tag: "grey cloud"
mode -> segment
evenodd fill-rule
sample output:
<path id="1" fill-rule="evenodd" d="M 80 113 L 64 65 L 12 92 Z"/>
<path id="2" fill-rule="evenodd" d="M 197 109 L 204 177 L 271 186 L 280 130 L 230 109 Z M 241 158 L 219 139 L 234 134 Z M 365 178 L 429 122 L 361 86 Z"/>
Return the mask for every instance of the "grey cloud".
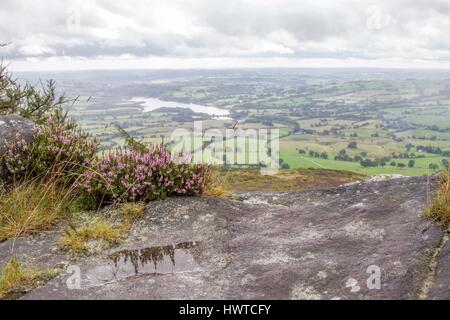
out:
<path id="1" fill-rule="evenodd" d="M 81 29 L 73 30 L 67 27 L 68 16 L 78 1 L 42 0 L 2 0 L 2 9 L 0 13 L 0 42 L 13 42 L 9 47 L 0 49 L 0 54 L 10 59 L 56 56 L 73 56 L 90 58 L 98 56 L 119 56 L 125 54 L 140 56 L 179 57 L 196 57 L 283 56 L 323 58 L 343 58 L 354 57 L 375 59 L 406 57 L 450 60 L 450 37 L 446 34 L 450 27 L 450 5 L 448 1 L 440 0 L 361 1 L 351 0 L 342 1 L 338 7 L 336 1 L 252 0 L 232 1 L 200 0 L 155 1 L 125 0 L 110 1 L 102 0 L 85 2 L 80 8 Z M 376 11 L 367 11 L 372 5 L 376 5 Z"/>

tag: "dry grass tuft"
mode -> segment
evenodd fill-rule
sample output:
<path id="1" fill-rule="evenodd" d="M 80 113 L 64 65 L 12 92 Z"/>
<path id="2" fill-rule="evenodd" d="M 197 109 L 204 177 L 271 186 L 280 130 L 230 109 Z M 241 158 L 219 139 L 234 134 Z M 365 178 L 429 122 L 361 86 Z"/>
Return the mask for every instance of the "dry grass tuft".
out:
<path id="1" fill-rule="evenodd" d="M 104 216 L 99 218 L 90 215 L 81 219 L 81 223 L 78 219 L 78 223 L 71 222 L 60 242 L 62 248 L 77 253 L 84 253 L 88 251 L 88 244 L 93 241 L 103 242 L 103 244 L 112 245 L 118 244 L 126 237 L 134 223 L 144 215 L 146 205 L 143 203 L 126 203 L 122 204 L 118 204 L 116 208 L 121 215 L 120 222 L 112 222 Z M 75 227 L 76 224 L 82 227 Z"/>
<path id="2" fill-rule="evenodd" d="M 9 297 L 15 293 L 22 293 L 27 292 L 40 285 L 43 280 L 48 279 L 56 275 L 58 273 L 54 270 L 48 270 L 40 271 L 24 268 L 20 264 L 16 259 L 11 259 L 6 265 L 3 269 L 0 274 L 0 299 L 5 299 Z"/>
<path id="3" fill-rule="evenodd" d="M 450 223 L 450 167 L 448 171 L 443 174 L 440 189 L 436 193 L 435 198 L 431 204 L 426 211 L 426 215 L 439 222 L 446 227 L 448 227 Z"/>
<path id="4" fill-rule="evenodd" d="M 146 207 L 144 203 L 124 203 L 119 206 L 119 209 L 123 217 L 125 223 L 132 223 L 144 216 L 145 211 L 145 207 Z"/>
<path id="5" fill-rule="evenodd" d="M 205 194 L 209 196 L 222 198 L 226 198 L 230 197 L 230 193 L 228 190 L 228 175 L 229 171 L 225 172 L 218 168 L 214 167 L 210 176 L 207 183 L 206 190 Z"/>
<path id="6" fill-rule="evenodd" d="M 12 238 L 34 233 L 47 229 L 53 225 L 57 219 L 71 212 L 74 204 L 74 200 L 70 190 L 63 190 L 54 182 L 45 183 L 27 182 L 15 187 L 9 192 L 4 192 L 0 194 L 0 240 Z"/>

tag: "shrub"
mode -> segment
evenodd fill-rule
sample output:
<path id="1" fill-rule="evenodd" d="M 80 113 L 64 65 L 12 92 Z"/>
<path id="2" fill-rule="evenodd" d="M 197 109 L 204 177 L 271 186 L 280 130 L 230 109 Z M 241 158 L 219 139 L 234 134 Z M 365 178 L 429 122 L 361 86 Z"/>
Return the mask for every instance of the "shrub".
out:
<path id="1" fill-rule="evenodd" d="M 1 179 L 8 180 L 21 181 L 37 177 L 53 176 L 57 175 L 64 176 L 67 184 L 74 182 L 79 174 L 85 170 L 85 166 L 94 158 L 98 145 L 96 139 L 91 139 L 88 135 L 79 129 L 75 123 L 71 122 L 62 122 L 54 118 L 50 118 L 42 125 L 36 125 L 34 135 L 34 140 L 31 144 L 27 144 L 18 134 L 16 140 L 11 142 L 5 141 L 7 150 L 2 159 Z"/>
<path id="2" fill-rule="evenodd" d="M 357 147 L 357 142 L 355 141 L 353 141 L 348 144 L 348 148 L 352 149 L 356 149 Z"/>
<path id="3" fill-rule="evenodd" d="M 42 84 L 41 89 L 27 84 L 23 85 L 19 82 L 12 78 L 11 74 L 7 72 L 5 67 L 0 64 L 0 115 L 16 114 L 31 120 L 38 124 L 43 124 L 50 117 L 56 117 L 64 120 L 66 115 L 63 106 L 70 101 L 63 96 L 56 93 L 55 85 L 54 81 L 48 81 Z"/>
<path id="4" fill-rule="evenodd" d="M 77 184 L 93 198 L 94 203 L 146 201 L 159 200 L 172 195 L 190 195 L 201 194 L 205 190 L 207 179 L 211 172 L 210 166 L 202 164 L 176 164 L 172 159 L 170 152 L 162 145 L 143 152 L 136 150 L 123 150 L 111 151 L 93 160 L 88 170 Z"/>

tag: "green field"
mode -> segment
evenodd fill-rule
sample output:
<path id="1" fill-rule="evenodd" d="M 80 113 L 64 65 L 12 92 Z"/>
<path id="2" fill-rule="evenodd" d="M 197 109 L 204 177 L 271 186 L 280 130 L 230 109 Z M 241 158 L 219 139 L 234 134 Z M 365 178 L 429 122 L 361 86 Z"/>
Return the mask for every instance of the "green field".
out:
<path id="1" fill-rule="evenodd" d="M 429 163 L 440 163 L 443 157 L 430 156 L 430 157 L 418 159 L 414 159 L 416 163 L 414 168 L 409 168 L 407 167 L 408 160 L 403 159 L 394 161 L 403 163 L 407 166 L 403 168 L 393 167 L 388 164 L 384 167 L 366 168 L 362 167 L 358 162 L 352 162 L 329 160 L 313 158 L 299 155 L 296 150 L 288 149 L 282 149 L 280 153 L 280 157 L 293 168 L 306 168 L 323 169 L 344 170 L 359 173 L 370 176 L 380 174 L 399 174 L 411 176 L 431 175 L 437 172 L 429 169 Z"/>
<path id="2" fill-rule="evenodd" d="M 280 148 L 283 167 L 296 168 L 323 168 L 337 170 L 347 170 L 368 175 L 384 173 L 395 173 L 415 176 L 435 173 L 444 167 L 450 151 L 450 78 L 437 72 L 393 71 L 360 72 L 356 71 L 308 70 L 287 70 L 177 71 L 160 73 L 161 80 L 148 74 L 151 85 L 147 82 L 139 83 L 130 73 L 130 82 L 123 78 L 115 84 L 110 76 L 105 80 L 109 89 L 105 91 L 105 84 L 96 79 L 86 86 L 90 91 L 72 93 L 84 97 L 71 112 L 78 118 L 84 128 L 100 139 L 103 149 L 122 147 L 124 143 L 111 124 L 118 123 L 133 136 L 149 144 L 167 143 L 173 131 L 179 128 L 191 129 L 193 121 L 203 121 L 203 129 L 272 129 L 280 129 Z M 129 100 L 137 96 L 158 98 L 164 101 L 190 103 L 227 109 L 230 113 L 230 120 L 218 120 L 204 114 L 165 110 L 143 112 L 143 106 Z M 351 161 L 335 160 L 343 152 Z M 326 153 L 327 159 L 309 155 L 312 153 Z M 381 165 L 363 167 L 371 161 Z M 431 147 L 435 148 L 429 153 L 420 150 Z M 414 167 L 408 167 L 409 159 L 414 160 Z M 406 166 L 398 168 L 398 162 Z"/>

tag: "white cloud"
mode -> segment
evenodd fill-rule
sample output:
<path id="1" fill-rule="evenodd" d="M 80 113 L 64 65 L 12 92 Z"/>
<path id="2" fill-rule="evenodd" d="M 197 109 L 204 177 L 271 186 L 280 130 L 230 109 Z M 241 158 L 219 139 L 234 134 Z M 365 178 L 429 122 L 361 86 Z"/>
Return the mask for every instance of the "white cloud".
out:
<path id="1" fill-rule="evenodd" d="M 49 47 L 44 45 L 34 44 L 30 44 L 28 45 L 24 45 L 19 47 L 18 49 L 20 53 L 21 54 L 25 56 L 40 56 L 46 54 L 52 54 L 55 52 Z"/>

